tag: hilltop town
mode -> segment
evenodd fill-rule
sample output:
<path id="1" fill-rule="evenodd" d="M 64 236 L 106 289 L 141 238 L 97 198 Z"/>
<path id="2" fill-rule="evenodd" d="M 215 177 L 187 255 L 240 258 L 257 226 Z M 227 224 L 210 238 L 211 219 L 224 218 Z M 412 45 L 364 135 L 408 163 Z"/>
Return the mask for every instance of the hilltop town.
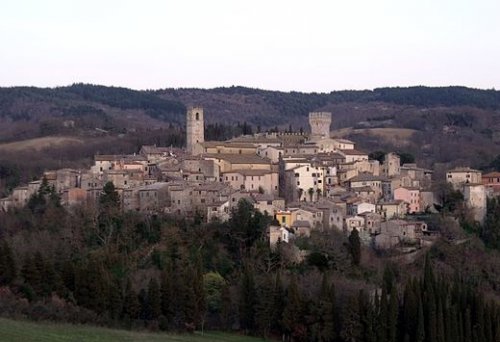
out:
<path id="1" fill-rule="evenodd" d="M 94 165 L 86 170 L 64 169 L 45 172 L 42 179 L 14 189 L 11 195 L 0 200 L 1 210 L 25 206 L 45 180 L 59 194 L 64 206 L 96 205 L 106 183 L 111 182 L 120 196 L 123 210 L 147 213 L 166 213 L 188 217 L 198 216 L 209 222 L 213 220 L 228 221 L 232 210 L 242 198 L 248 201 L 257 209 L 273 217 L 273 223 L 269 228 L 269 241 L 272 246 L 279 241 L 288 242 L 299 236 L 309 236 L 312 230 L 336 229 L 348 234 L 355 228 L 364 243 L 377 249 L 416 248 L 431 244 L 439 233 L 428 228 L 426 223 L 419 218 L 422 214 L 435 212 L 442 204 L 433 187 L 433 171 L 419 167 L 417 163 L 402 164 L 397 153 L 387 153 L 381 161 L 369 158 L 369 153 L 357 150 L 354 141 L 332 137 L 329 133 L 333 115 L 328 112 L 313 112 L 309 114 L 310 133 L 261 133 L 240 136 L 226 141 L 204 141 L 204 110 L 200 107 L 189 107 L 186 116 L 186 149 L 154 146 L 144 146 L 136 153 L 125 155 L 95 155 Z M 482 175 L 480 171 L 465 167 L 448 170 L 445 181 L 463 194 L 465 204 L 473 220 L 482 223 L 485 219 L 487 197 L 500 191 L 500 176 L 497 172 Z"/>

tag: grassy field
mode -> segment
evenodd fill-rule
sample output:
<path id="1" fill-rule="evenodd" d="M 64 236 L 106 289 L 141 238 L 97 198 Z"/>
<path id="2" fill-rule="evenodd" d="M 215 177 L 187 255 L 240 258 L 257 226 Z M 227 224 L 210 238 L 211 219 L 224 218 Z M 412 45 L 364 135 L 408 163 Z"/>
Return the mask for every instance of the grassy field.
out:
<path id="1" fill-rule="evenodd" d="M 0 318 L 0 341 L 45 342 L 85 342 L 89 341 L 94 342 L 131 342 L 135 341 L 170 342 L 213 342 L 217 341 L 226 342 L 256 342 L 264 340 L 239 335 L 216 332 L 208 332 L 203 335 L 199 333 L 180 335 L 174 335 L 162 333 L 156 333 L 136 332 L 78 325 L 43 323 L 38 323 Z"/>
<path id="2" fill-rule="evenodd" d="M 44 137 L 25 140 L 8 143 L 0 144 L 0 150 L 16 152 L 26 150 L 34 150 L 39 151 L 46 148 L 54 146 L 68 145 L 73 144 L 81 144 L 84 142 L 82 140 L 77 138 L 71 137 Z"/>

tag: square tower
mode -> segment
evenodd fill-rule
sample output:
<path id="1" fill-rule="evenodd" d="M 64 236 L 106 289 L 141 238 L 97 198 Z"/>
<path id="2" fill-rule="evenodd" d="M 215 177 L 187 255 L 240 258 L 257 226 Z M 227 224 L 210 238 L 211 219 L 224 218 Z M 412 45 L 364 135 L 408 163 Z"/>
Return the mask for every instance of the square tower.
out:
<path id="1" fill-rule="evenodd" d="M 315 137 L 330 138 L 330 129 L 332 118 L 332 113 L 328 112 L 310 112 L 309 115 L 309 120 L 311 131 L 311 135 Z"/>
<path id="2" fill-rule="evenodd" d="M 187 149 L 188 153 L 193 154 L 195 153 L 196 145 L 204 142 L 204 116 L 202 107 L 189 107 L 187 111 L 186 120 L 186 137 Z"/>

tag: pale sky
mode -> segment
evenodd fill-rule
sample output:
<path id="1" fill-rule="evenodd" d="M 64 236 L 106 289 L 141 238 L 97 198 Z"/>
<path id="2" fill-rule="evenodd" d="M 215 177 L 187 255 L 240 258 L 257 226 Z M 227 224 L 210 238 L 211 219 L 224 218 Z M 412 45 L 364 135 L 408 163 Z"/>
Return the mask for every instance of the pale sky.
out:
<path id="1" fill-rule="evenodd" d="M 500 88 L 500 0 L 311 0 L 307 1 L 255 0 L 249 1 L 227 0 L 144 0 L 140 1 L 120 0 L 0 0 L 0 86 L 29 85 L 47 87 L 67 85 L 78 82 L 146 89 L 189 87 L 212 87 L 238 85 L 276 90 L 290 90 L 327 92 L 344 89 L 370 89 L 378 87 L 422 85 L 435 86 L 458 85 L 482 88 Z"/>

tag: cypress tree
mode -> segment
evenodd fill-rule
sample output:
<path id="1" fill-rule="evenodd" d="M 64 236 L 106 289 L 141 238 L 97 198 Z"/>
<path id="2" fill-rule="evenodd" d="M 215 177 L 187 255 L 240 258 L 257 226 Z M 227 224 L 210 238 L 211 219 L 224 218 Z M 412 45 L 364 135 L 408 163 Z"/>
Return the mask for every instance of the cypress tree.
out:
<path id="1" fill-rule="evenodd" d="M 173 272 L 170 264 L 168 264 L 165 271 L 162 272 L 161 277 L 160 299 L 161 301 L 161 310 L 162 314 L 165 318 L 166 324 L 169 328 L 173 322 L 174 311 L 173 298 L 174 297 L 173 290 L 173 286 L 172 282 L 170 278 Z"/>
<path id="2" fill-rule="evenodd" d="M 112 319 L 118 319 L 123 309 L 123 299 L 122 288 L 119 280 L 115 279 L 110 287 L 108 302 L 108 310 Z"/>
<path id="3" fill-rule="evenodd" d="M 8 285 L 12 283 L 15 279 L 17 275 L 17 269 L 12 250 L 7 242 L 3 241 L 2 245 L 0 245 L 0 284 L 4 285 Z"/>
<path id="4" fill-rule="evenodd" d="M 415 336 L 416 330 L 416 326 L 418 319 L 418 301 L 415 294 L 413 290 L 412 283 L 414 281 L 408 281 L 405 287 L 404 295 L 403 318 L 402 334 L 400 336 L 403 338 L 413 336 Z"/>
<path id="5" fill-rule="evenodd" d="M 62 280 L 63 284 L 69 291 L 74 292 L 75 290 L 75 268 L 73 262 L 70 260 L 65 260 L 62 266 L 61 275 Z"/>
<path id="6" fill-rule="evenodd" d="M 343 315 L 343 320 L 342 329 L 340 333 L 341 336 L 344 341 L 358 341 L 362 336 L 362 329 L 360 321 L 360 316 L 358 311 L 359 307 L 358 301 L 356 296 L 349 296 L 347 307 Z"/>
<path id="7" fill-rule="evenodd" d="M 193 279 L 191 283 L 193 288 L 195 300 L 195 326 L 201 326 L 203 331 L 204 319 L 207 308 L 203 277 L 202 260 L 201 255 L 198 255 L 196 261 L 195 269 L 193 275 Z"/>
<path id="8" fill-rule="evenodd" d="M 286 302 L 283 314 L 283 325 L 284 335 L 288 338 L 294 338 L 299 337 L 300 339 L 304 327 L 302 321 L 303 316 L 302 301 L 295 276 L 292 276 L 290 283 L 287 290 Z"/>
<path id="9" fill-rule="evenodd" d="M 273 316 L 273 302 L 274 288 L 272 280 L 271 280 L 266 277 L 262 283 L 257 287 L 257 296 L 258 300 L 255 307 L 256 315 L 255 319 L 257 327 L 258 333 L 266 339 L 271 329 L 272 320 Z"/>
<path id="10" fill-rule="evenodd" d="M 140 311 L 139 318 L 143 320 L 150 320 L 152 315 L 151 312 L 151 303 L 150 303 L 147 291 L 145 289 L 141 289 L 139 292 L 138 298 L 140 305 Z"/>
<path id="11" fill-rule="evenodd" d="M 415 338 L 415 342 L 424 342 L 425 340 L 425 325 L 424 312 L 423 308 L 422 301 L 423 300 L 419 299 L 418 306 L 418 317 L 416 331 Z"/>
<path id="12" fill-rule="evenodd" d="M 57 278 L 56 280 L 57 275 L 55 271 L 54 266 L 49 260 L 43 260 L 41 266 L 43 270 L 41 273 L 41 292 L 43 296 L 47 296 L 51 294 L 56 288 Z"/>
<path id="13" fill-rule="evenodd" d="M 491 317 L 493 304 L 489 305 L 486 305 L 484 312 L 484 335 L 485 341 L 489 341 L 487 342 L 493 341 L 492 324 L 492 322 Z"/>
<path id="14" fill-rule="evenodd" d="M 425 334 L 426 338 L 426 342 L 437 342 L 437 317 L 436 296 L 434 290 L 435 286 L 433 272 L 428 253 L 426 257 L 424 276 L 424 297 L 424 315 L 426 320 L 425 322 L 426 330 Z"/>
<path id="15" fill-rule="evenodd" d="M 189 330 L 194 330 L 199 324 L 199 316 L 197 304 L 197 298 L 195 288 L 191 285 L 191 281 L 195 278 L 195 271 L 188 267 L 186 267 L 184 272 L 181 273 L 181 277 L 178 277 L 175 287 L 175 293 L 180 293 L 181 300 L 175 304 L 180 308 L 179 312 L 182 314 L 177 317 L 177 326 Z"/>
<path id="16" fill-rule="evenodd" d="M 35 294 L 37 294 L 41 286 L 41 276 L 40 272 L 37 267 L 35 260 L 31 256 L 26 256 L 24 262 L 21 272 L 21 274 L 24 280 L 25 284 L 29 285 Z"/>
<path id="17" fill-rule="evenodd" d="M 369 300 L 368 295 L 364 291 L 360 289 L 358 299 L 361 328 L 362 333 L 361 334 L 361 340 L 367 342 L 376 342 L 376 336 L 374 328 L 374 309 L 372 305 Z"/>
<path id="18" fill-rule="evenodd" d="M 473 342 L 472 335 L 472 329 L 471 316 L 471 312 L 469 308 L 467 308 L 465 312 L 464 327 L 464 342 Z"/>
<path id="19" fill-rule="evenodd" d="M 387 342 L 388 340 L 387 336 L 388 308 L 387 295 L 385 287 L 383 287 L 379 305 L 380 307 L 378 314 L 377 327 L 377 342 Z"/>
<path id="20" fill-rule="evenodd" d="M 240 312 L 239 316 L 240 320 L 240 324 L 243 330 L 247 333 L 253 330 L 255 326 L 255 314 L 256 296 L 257 296 L 254 279 L 253 271 L 248 262 L 244 267 L 240 287 Z"/>
<path id="21" fill-rule="evenodd" d="M 220 317 L 222 328 L 225 330 L 229 329 L 231 325 L 232 301 L 230 291 L 230 285 L 226 283 L 223 287 L 221 293 L 221 310 Z"/>
<path id="22" fill-rule="evenodd" d="M 285 295 L 281 278 L 281 272 L 277 271 L 274 283 L 273 296 L 273 308 L 272 325 L 272 329 L 282 335 L 283 329 L 282 322 L 285 305 Z"/>
<path id="23" fill-rule="evenodd" d="M 148 285 L 148 299 L 150 304 L 151 312 L 151 318 L 154 319 L 158 319 L 158 318 L 161 314 L 162 310 L 161 309 L 161 304 L 160 291 L 158 283 L 155 279 L 151 279 Z"/>
<path id="24" fill-rule="evenodd" d="M 334 313 L 334 294 L 332 289 L 333 285 L 329 286 L 326 274 L 323 274 L 322 284 L 321 286 L 319 298 L 316 310 L 317 314 L 317 319 L 319 323 L 318 332 L 318 337 L 320 341 L 329 341 L 333 340 L 335 336 Z"/>
<path id="25" fill-rule="evenodd" d="M 396 342 L 398 336 L 397 332 L 398 332 L 397 328 L 398 322 L 398 297 L 396 287 L 392 286 L 390 295 L 388 315 L 387 328 L 388 328 L 387 335 L 389 342 Z"/>
<path id="26" fill-rule="evenodd" d="M 356 266 L 360 264 L 361 256 L 361 242 L 358 231 L 355 227 L 351 232 L 349 236 L 349 248 L 351 255 L 353 265 L 357 265 Z"/>
<path id="27" fill-rule="evenodd" d="M 436 333 L 436 337 L 438 342 L 446 342 L 445 339 L 445 328 L 444 317 L 442 300 L 438 300 L 437 307 L 437 312 Z"/>
<path id="28" fill-rule="evenodd" d="M 132 288 L 130 280 L 127 280 L 126 288 L 125 293 L 124 300 L 123 313 L 124 317 L 134 320 L 138 318 L 141 308 L 136 292 Z"/>

